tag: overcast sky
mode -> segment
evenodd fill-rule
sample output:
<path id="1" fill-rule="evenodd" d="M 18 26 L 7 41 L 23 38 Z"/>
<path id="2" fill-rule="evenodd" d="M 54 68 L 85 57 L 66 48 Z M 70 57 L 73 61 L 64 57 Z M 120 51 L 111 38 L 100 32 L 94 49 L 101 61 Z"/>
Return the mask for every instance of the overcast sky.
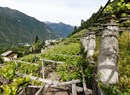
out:
<path id="1" fill-rule="evenodd" d="M 0 0 L 0 6 L 4 7 L 8 7 L 14 9 L 16 9 L 30 16 L 34 17 L 39 20 L 42 21 L 58 22 L 63 22 L 72 25 L 80 25 L 80 23 L 81 19 L 85 20 L 89 18 L 94 12 L 98 11 L 101 5 L 105 5 L 105 3 L 109 0 Z"/>

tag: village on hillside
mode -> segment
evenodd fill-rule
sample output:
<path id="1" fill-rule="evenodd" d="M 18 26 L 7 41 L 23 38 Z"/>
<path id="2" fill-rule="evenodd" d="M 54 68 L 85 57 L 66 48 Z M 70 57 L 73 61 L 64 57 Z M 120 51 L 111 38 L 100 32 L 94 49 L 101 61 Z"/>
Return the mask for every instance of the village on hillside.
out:
<path id="1" fill-rule="evenodd" d="M 19 52 L 11 50 L 3 52 L 0 56 L 2 57 L 2 59 L 4 62 L 9 61 L 16 60 L 18 58 L 19 54 Z M 46 40 L 42 43 L 41 44 L 42 46 L 41 51 L 37 51 L 40 53 L 40 52 L 43 53 L 46 49 L 47 48 L 51 48 L 55 45 L 62 41 L 64 39 L 61 38 L 57 40 L 52 39 L 54 40 L 48 39 L 50 40 Z M 33 48 L 33 44 L 31 47 L 31 45 L 27 43 L 23 44 L 25 43 L 21 43 L 19 44 L 20 46 L 29 47 L 28 51 L 30 51 L 30 54 L 34 52 L 36 52 L 32 50 L 35 50 Z M 39 48 L 41 47 L 36 47 Z M 36 42 L 35 44 L 37 44 Z M 24 52 L 24 51 L 23 50 L 23 52 Z"/>

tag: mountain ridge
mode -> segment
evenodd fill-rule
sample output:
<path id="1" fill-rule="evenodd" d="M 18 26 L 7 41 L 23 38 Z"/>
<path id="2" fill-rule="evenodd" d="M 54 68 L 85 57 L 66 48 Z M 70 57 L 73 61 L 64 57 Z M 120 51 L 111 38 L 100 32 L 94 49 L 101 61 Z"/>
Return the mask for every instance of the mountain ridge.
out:
<path id="1" fill-rule="evenodd" d="M 5 46 L 3 45 L 12 44 L 18 45 L 16 44 L 21 43 L 31 43 L 35 40 L 36 34 L 40 39 L 44 40 L 49 39 L 53 39 L 58 37 L 56 33 L 51 29 L 50 28 L 49 26 L 33 17 L 31 17 L 17 10 L 11 9 L 7 7 L 0 7 L 0 19 L 1 17 L 0 22 L 0 41 L 1 41 L 0 45 Z"/>
<path id="2" fill-rule="evenodd" d="M 74 30 L 74 27 L 68 24 L 66 24 L 62 22 L 57 23 L 53 22 L 46 21 L 43 23 L 45 23 L 53 30 L 61 36 L 59 37 L 66 37 L 71 34 Z"/>

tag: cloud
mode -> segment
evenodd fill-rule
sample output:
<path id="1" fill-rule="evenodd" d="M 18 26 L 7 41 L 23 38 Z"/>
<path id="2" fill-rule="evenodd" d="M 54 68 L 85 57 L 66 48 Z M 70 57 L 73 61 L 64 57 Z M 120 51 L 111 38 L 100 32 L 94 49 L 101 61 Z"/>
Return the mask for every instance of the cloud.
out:
<path id="1" fill-rule="evenodd" d="M 70 24 L 75 25 L 79 25 L 81 20 L 82 19 L 86 20 L 87 19 L 92 15 L 92 13 L 97 11 L 102 4 L 104 5 L 107 0 L 75 0 L 0 0 L 0 5 L 5 7 L 9 7 L 13 9 L 16 9 L 22 12 L 27 14 L 28 15 L 32 16 L 42 21 L 46 21 L 61 22 L 61 21 Z"/>

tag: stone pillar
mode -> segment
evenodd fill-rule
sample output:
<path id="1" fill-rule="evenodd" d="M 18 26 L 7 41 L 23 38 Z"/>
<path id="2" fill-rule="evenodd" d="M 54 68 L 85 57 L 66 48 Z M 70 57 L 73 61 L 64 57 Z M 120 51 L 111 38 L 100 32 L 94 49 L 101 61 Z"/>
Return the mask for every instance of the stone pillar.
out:
<path id="1" fill-rule="evenodd" d="M 95 32 L 91 31 L 93 32 L 89 32 L 88 36 L 88 40 L 87 49 L 88 50 L 87 54 L 87 58 L 93 57 L 96 46 L 96 39 Z"/>
<path id="2" fill-rule="evenodd" d="M 83 48 L 84 46 L 84 51 L 85 53 L 88 49 L 87 45 L 88 43 L 88 37 L 86 36 L 82 38 L 81 37 L 81 41 Z"/>
<path id="3" fill-rule="evenodd" d="M 109 84 L 113 84 L 117 82 L 118 82 L 118 64 L 117 66 L 118 60 L 118 25 L 112 22 L 109 24 L 104 25 L 104 28 L 102 32 L 100 47 L 98 59 L 98 68 L 99 80 L 105 84 L 107 85 Z"/>
<path id="4" fill-rule="evenodd" d="M 85 37 L 82 38 L 81 41 L 84 48 L 84 52 L 87 52 L 87 55 L 86 55 L 90 63 L 94 61 L 93 58 L 94 53 L 96 46 L 96 39 L 95 32 L 91 30 L 90 31 L 86 33 Z"/>

